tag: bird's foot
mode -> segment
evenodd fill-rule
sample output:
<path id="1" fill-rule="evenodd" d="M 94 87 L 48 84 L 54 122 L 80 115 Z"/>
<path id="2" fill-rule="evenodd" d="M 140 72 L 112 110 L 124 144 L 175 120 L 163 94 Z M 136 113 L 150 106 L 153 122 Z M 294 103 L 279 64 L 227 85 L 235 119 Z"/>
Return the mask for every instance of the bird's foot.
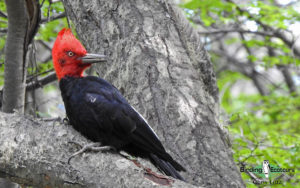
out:
<path id="1" fill-rule="evenodd" d="M 70 125 L 69 119 L 67 117 L 63 118 L 59 117 L 54 117 L 56 118 L 41 118 L 41 120 L 47 122 L 51 122 L 52 120 L 53 123 L 58 122 L 65 125 Z"/>
<path id="2" fill-rule="evenodd" d="M 133 161 L 137 161 L 137 158 L 133 156 L 122 150 L 119 152 L 120 155 L 128 159 L 129 160 Z"/>
<path id="3" fill-rule="evenodd" d="M 102 146 L 102 144 L 98 142 L 96 143 L 91 143 L 83 146 L 80 144 L 76 142 L 72 141 L 68 143 L 73 143 L 78 145 L 82 148 L 80 150 L 76 152 L 68 158 L 68 164 L 70 164 L 71 159 L 74 157 L 87 151 L 92 151 L 96 152 L 103 151 L 112 150 L 116 151 L 116 149 L 114 147 L 110 146 Z"/>
<path id="4" fill-rule="evenodd" d="M 52 117 L 50 118 L 41 118 L 42 121 L 48 122 L 52 122 L 53 121 L 54 122 L 59 121 L 57 122 L 61 122 L 61 117 L 53 117 L 55 118 Z"/>
<path id="5" fill-rule="evenodd" d="M 66 117 L 62 119 L 62 123 L 65 125 L 70 125 L 70 122 L 68 118 Z"/>

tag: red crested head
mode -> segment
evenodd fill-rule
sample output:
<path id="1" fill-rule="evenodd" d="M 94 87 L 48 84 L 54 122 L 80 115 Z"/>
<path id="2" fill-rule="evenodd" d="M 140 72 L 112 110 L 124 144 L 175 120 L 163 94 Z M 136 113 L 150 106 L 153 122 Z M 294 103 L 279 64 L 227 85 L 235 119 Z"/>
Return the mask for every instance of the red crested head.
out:
<path id="1" fill-rule="evenodd" d="M 104 55 L 88 54 L 85 48 L 80 42 L 72 33 L 70 29 L 63 28 L 59 33 L 53 47 L 52 52 L 53 65 L 59 80 L 65 76 L 78 77 L 82 77 L 85 69 L 91 66 L 92 63 L 107 61 L 106 60 Z"/>

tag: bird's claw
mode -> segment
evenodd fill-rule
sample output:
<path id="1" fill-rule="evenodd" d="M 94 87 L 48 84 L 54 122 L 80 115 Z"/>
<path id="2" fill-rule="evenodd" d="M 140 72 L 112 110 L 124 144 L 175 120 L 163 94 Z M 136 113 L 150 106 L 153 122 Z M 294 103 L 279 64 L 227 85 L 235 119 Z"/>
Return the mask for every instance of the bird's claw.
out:
<path id="1" fill-rule="evenodd" d="M 137 160 L 137 158 L 131 155 L 126 152 L 121 150 L 119 153 L 121 154 L 119 155 L 121 155 L 129 160 L 133 161 Z"/>
<path id="2" fill-rule="evenodd" d="M 96 152 L 103 151 L 112 150 L 116 151 L 116 149 L 114 147 L 110 146 L 102 146 L 101 143 L 97 142 L 98 143 L 91 143 L 84 146 L 83 146 L 80 144 L 76 142 L 72 141 L 68 142 L 71 143 L 73 143 L 78 145 L 83 148 L 76 152 L 68 158 L 68 164 L 70 164 L 71 159 L 77 155 L 81 154 L 87 151 L 92 151 Z"/>
<path id="3" fill-rule="evenodd" d="M 66 116 L 64 119 L 63 117 L 62 123 L 66 125 L 70 125 L 70 122 L 68 118 Z"/>

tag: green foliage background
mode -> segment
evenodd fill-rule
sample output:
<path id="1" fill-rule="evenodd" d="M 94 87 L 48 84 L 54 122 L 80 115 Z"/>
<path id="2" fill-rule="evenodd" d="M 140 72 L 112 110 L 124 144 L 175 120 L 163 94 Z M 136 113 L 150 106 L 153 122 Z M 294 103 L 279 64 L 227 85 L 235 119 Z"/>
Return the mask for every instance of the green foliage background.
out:
<path id="1" fill-rule="evenodd" d="M 239 167 L 245 164 L 247 168 L 254 167 L 262 164 L 263 160 L 269 160 L 270 164 L 273 164 L 282 168 L 291 168 L 296 170 L 296 173 L 289 174 L 292 178 L 280 185 L 271 185 L 277 187 L 300 187 L 300 126 L 300 96 L 289 94 L 287 86 L 283 86 L 284 92 L 280 91 L 272 85 L 268 86 L 272 92 L 267 96 L 262 96 L 259 94 L 253 94 L 241 93 L 237 96 L 231 95 L 231 88 L 237 81 L 250 79 L 238 72 L 226 70 L 221 72 L 217 76 L 218 87 L 223 94 L 221 105 L 229 116 L 230 123 L 226 126 L 232 139 L 232 144 L 235 162 Z M 224 25 L 237 22 L 243 19 L 254 21 L 257 23 L 262 23 L 276 29 L 287 29 L 289 25 L 300 21 L 300 14 L 291 6 L 283 8 L 274 5 L 274 1 L 252 1 L 246 4 L 238 5 L 230 1 L 214 0 L 215 1 L 199 0 L 190 0 L 181 5 L 192 24 L 196 25 L 193 18 L 199 17 L 204 26 L 208 27 L 214 24 L 219 25 Z M 231 45 L 240 42 L 245 44 L 248 48 L 257 49 L 268 46 L 274 49 L 281 51 L 281 55 L 273 57 L 266 55 L 259 57 L 254 56 L 249 57 L 253 63 L 258 62 L 267 69 L 272 68 L 277 65 L 287 64 L 300 65 L 300 60 L 293 55 L 291 48 L 280 39 L 270 42 L 270 37 L 266 36 L 262 40 L 253 38 L 240 41 L 236 38 L 228 38 L 224 41 L 227 45 Z M 257 187 L 246 173 L 241 173 L 247 187 Z M 211 53 L 213 64 L 217 67 L 221 57 Z M 249 10 L 249 6 L 258 12 L 253 15 L 239 10 L 239 8 Z M 261 25 L 258 24 L 258 31 L 262 30 Z"/>

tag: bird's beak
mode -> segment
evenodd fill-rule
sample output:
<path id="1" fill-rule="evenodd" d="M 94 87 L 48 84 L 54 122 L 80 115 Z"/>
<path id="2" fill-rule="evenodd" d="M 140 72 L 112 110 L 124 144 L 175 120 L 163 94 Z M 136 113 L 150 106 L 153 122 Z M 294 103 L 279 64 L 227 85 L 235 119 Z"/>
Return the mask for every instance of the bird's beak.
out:
<path id="1" fill-rule="evenodd" d="M 105 55 L 97 54 L 93 54 L 87 53 L 86 55 L 80 58 L 82 61 L 82 63 L 88 63 L 90 64 L 95 63 L 106 62 L 107 60 L 106 56 Z"/>

